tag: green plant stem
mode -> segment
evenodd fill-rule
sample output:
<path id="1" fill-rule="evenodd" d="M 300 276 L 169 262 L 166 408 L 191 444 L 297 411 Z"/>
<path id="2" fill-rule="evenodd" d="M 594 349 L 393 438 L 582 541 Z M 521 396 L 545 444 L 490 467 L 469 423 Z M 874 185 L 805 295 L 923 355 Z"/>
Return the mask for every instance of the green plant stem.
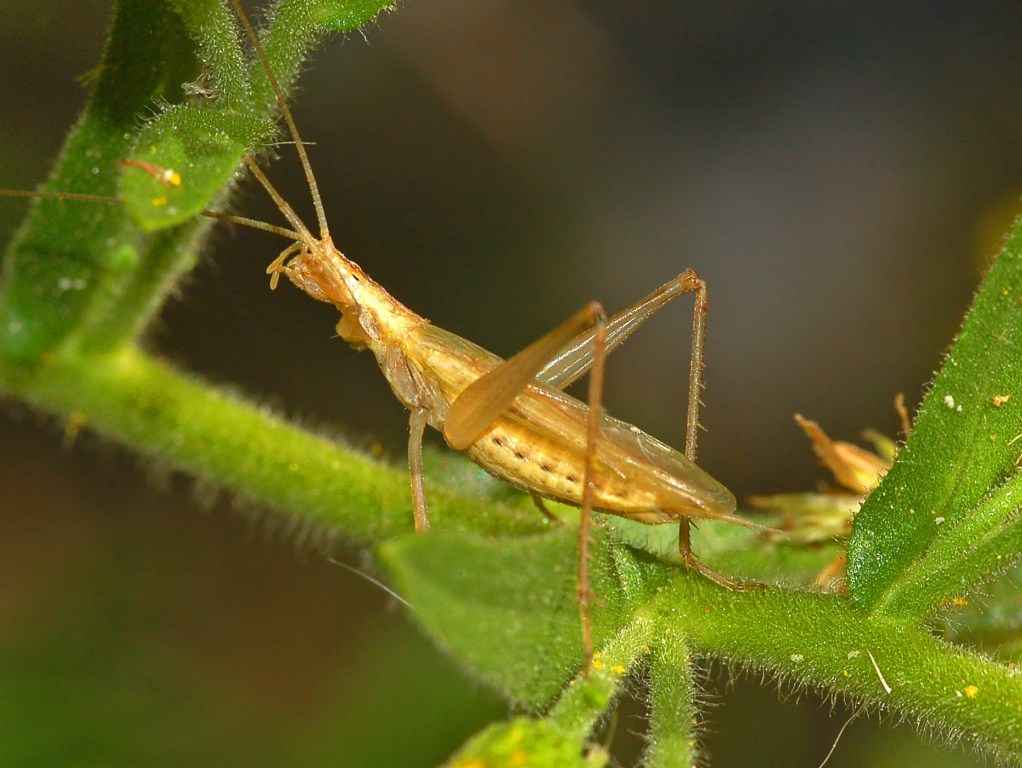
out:
<path id="1" fill-rule="evenodd" d="M 596 723 L 604 714 L 627 676 L 637 661 L 643 657 L 651 642 L 654 624 L 645 617 L 637 616 L 628 625 L 605 645 L 595 656 L 588 678 L 581 676 L 575 678 L 563 693 L 548 715 L 547 722 L 579 743 L 583 743 Z"/>
<path id="2" fill-rule="evenodd" d="M 128 345 L 102 354 L 83 354 L 73 350 L 64 352 L 27 375 L 0 367 L 0 388 L 43 410 L 69 419 L 171 467 L 292 515 L 308 528 L 325 527 L 361 544 L 378 542 L 411 528 L 410 494 L 407 471 L 372 461 L 355 451 L 290 424 L 278 414 L 230 395 Z M 479 504 L 433 483 L 430 490 L 431 511 L 435 519 L 470 519 L 473 527 L 486 529 L 488 517 L 477 509 Z M 516 517 L 514 510 L 495 505 L 494 514 L 503 531 Z M 523 512 L 516 519 L 527 520 Z"/>
<path id="3" fill-rule="evenodd" d="M 83 319 L 92 308 L 124 293 L 122 286 L 139 261 L 141 238 L 123 206 L 49 199 L 35 201 L 6 254 L 0 286 L 0 357 L 29 369 L 72 334 L 83 329 Z M 132 151 L 140 115 L 165 94 L 167 82 L 181 82 L 183 61 L 185 69 L 193 61 L 179 19 L 166 3 L 155 0 L 122 0 L 116 7 L 111 31 L 89 104 L 70 133 L 45 188 L 53 192 L 75 192 L 111 197 L 117 188 L 117 164 Z M 147 308 L 163 297 L 146 296 L 138 304 Z"/>
<path id="4" fill-rule="evenodd" d="M 979 745 L 999 755 L 1022 759 L 1022 681 L 1004 666 L 938 640 L 921 630 L 866 616 L 844 599 L 779 590 L 738 595 L 681 572 L 607 644 L 591 681 L 568 689 L 551 715 L 560 727 L 577 733 L 591 726 L 610 699 L 620 678 L 643 653 L 650 637 L 683 630 L 698 650 L 911 717 L 924 726 L 950 736 L 967 734 Z M 30 377 L 0 376 L 8 392 L 50 412 L 83 420 L 98 432 L 205 480 L 213 480 L 265 505 L 287 510 L 306 526 L 334 531 L 360 543 L 375 543 L 411 528 L 410 497 L 405 470 L 388 467 L 282 421 L 277 415 L 212 388 L 129 346 L 104 355 L 67 353 L 40 367 Z M 467 521 L 505 533 L 514 532 L 516 511 L 433 487 L 429 496 L 437 521 Z M 891 690 L 888 694 L 869 658 L 871 653 Z M 677 636 L 676 651 L 687 641 Z M 536 518 L 521 512 L 522 522 Z"/>
<path id="5" fill-rule="evenodd" d="M 110 282 L 108 294 L 97 295 L 74 333 L 74 342 L 81 345 L 81 349 L 102 354 L 108 350 L 115 350 L 131 339 L 139 338 L 162 307 L 166 298 L 180 281 L 180 276 L 195 266 L 197 251 L 212 225 L 212 221 L 199 219 L 157 233 L 152 236 L 136 265 L 122 279 Z"/>
<path id="6" fill-rule="evenodd" d="M 894 712 L 947 739 L 965 739 L 1005 760 L 1022 761 L 1022 678 L 1007 666 L 945 642 L 916 627 L 900 625 L 860 611 L 850 601 L 841 598 L 771 589 L 758 593 L 735 594 L 683 574 L 673 578 L 650 606 L 658 612 L 663 633 L 674 627 L 683 629 L 697 650 L 804 685 L 862 702 L 870 709 Z"/>
<path id="7" fill-rule="evenodd" d="M 697 727 L 700 717 L 695 700 L 698 687 L 694 678 L 688 640 L 673 633 L 656 635 L 649 655 L 650 677 L 658 682 L 650 692 L 651 702 L 649 744 L 645 757 L 646 768 L 689 768 L 700 764 L 697 735 Z"/>

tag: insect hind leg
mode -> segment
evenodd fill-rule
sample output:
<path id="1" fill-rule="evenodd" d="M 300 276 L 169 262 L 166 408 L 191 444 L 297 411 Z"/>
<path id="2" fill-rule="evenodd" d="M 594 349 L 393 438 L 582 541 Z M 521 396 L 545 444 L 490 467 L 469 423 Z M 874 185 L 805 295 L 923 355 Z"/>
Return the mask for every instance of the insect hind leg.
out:
<path id="1" fill-rule="evenodd" d="M 741 592 L 759 589 L 765 589 L 767 585 L 753 581 L 743 581 L 726 575 L 704 564 L 694 553 L 691 546 L 691 519 L 684 517 L 679 520 L 679 554 L 683 564 L 687 567 L 723 587 L 732 591 Z"/>
<path id="2" fill-rule="evenodd" d="M 593 657 L 593 645 L 590 606 L 593 596 L 589 574 L 589 549 L 595 488 L 595 469 L 596 445 L 599 434 L 599 425 L 603 415 L 602 401 L 607 347 L 607 319 L 601 304 L 594 303 L 596 310 L 595 334 L 593 340 L 593 361 L 590 373 L 588 400 L 587 439 L 584 463 L 584 470 L 579 538 L 579 550 L 577 586 L 582 628 L 583 656 L 583 676 L 588 679 Z"/>

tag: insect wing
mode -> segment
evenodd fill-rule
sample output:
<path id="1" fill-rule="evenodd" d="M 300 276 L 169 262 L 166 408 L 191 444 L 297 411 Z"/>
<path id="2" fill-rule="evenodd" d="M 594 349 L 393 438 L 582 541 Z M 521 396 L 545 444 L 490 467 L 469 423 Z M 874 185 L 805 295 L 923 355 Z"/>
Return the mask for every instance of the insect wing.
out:
<path id="1" fill-rule="evenodd" d="M 416 328 L 404 345 L 404 356 L 414 369 L 417 379 L 422 383 L 424 391 L 434 393 L 439 402 L 430 403 L 441 417 L 435 427 L 441 430 L 449 405 L 470 384 L 503 362 L 502 358 L 451 332 L 427 323 Z"/>
<path id="2" fill-rule="evenodd" d="M 679 452 L 626 422 L 604 415 L 601 422 L 596 454 L 597 472 L 646 491 L 648 496 L 658 499 L 659 506 L 679 516 L 728 520 L 745 525 L 750 523 L 734 516 L 736 502 L 730 491 Z M 588 408 L 585 403 L 541 381 L 536 381 L 524 389 L 491 428 L 515 435 L 521 445 L 555 444 L 560 455 L 577 464 L 579 477 L 586 449 Z M 502 362 L 501 358 L 465 339 L 430 324 L 416 329 L 414 364 L 423 384 L 422 391 L 441 393 L 446 405 L 453 401 L 464 388 Z M 499 468 L 485 467 L 501 476 Z M 608 510 L 627 515 L 624 510 Z"/>
<path id="3" fill-rule="evenodd" d="M 605 414 L 600 421 L 600 432 L 596 450 L 597 472 L 616 475 L 633 486 L 654 489 L 662 496 L 663 507 L 687 516 L 730 520 L 743 523 L 741 519 L 733 517 L 737 504 L 730 491 L 682 454 L 634 426 Z M 525 395 L 516 399 L 506 416 L 526 429 L 549 436 L 569 446 L 580 457 L 584 456 L 587 437 L 586 427 L 588 408 L 584 403 L 548 385 L 537 382 L 528 388 Z"/>

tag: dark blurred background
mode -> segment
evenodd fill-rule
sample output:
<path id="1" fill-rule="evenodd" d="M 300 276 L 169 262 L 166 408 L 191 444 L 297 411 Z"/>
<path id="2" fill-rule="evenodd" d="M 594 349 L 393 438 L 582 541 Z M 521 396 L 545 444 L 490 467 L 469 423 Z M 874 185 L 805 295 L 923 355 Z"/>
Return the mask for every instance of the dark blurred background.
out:
<path id="1" fill-rule="evenodd" d="M 411 308 L 501 354 L 511 354 L 593 297 L 618 310 L 691 265 L 709 281 L 711 299 L 701 463 L 739 495 L 811 488 L 820 475 L 791 417 L 796 411 L 818 420 L 835 436 L 853 440 L 866 426 L 895 434 L 894 395 L 901 390 L 915 407 L 1022 195 L 1022 7 L 1009 3 L 697 3 L 558 0 L 409 0 L 364 32 L 323 44 L 303 79 L 294 112 L 312 151 L 337 243 Z M 200 505 L 187 481 L 145 467 L 123 450 L 83 437 L 68 449 L 57 426 L 6 402 L 0 432 L 0 765 L 433 765 L 505 707 L 430 646 L 379 589 L 232 510 L 228 499 Z M 353 353 L 333 337 L 334 312 L 289 288 L 270 294 L 263 270 L 282 245 L 270 236 L 224 229 L 150 336 L 153 348 L 210 379 L 238 387 L 309 423 L 342 429 L 360 444 L 380 444 L 400 464 L 408 422 L 368 356 Z M 0 186 L 31 187 L 41 178 L 87 94 L 75 80 L 96 65 L 111 4 L 93 0 L 0 2 Z M 775 691 L 708 672 L 712 765 L 818 765 L 847 715 L 804 693 L 778 704 Z M 659 316 L 611 360 L 606 399 L 613 413 L 676 445 L 682 444 L 690 303 Z M 964 765 L 974 758 L 919 745 L 911 729 L 855 722 L 829 766 Z M 612 741 L 625 765 L 638 754 L 641 704 L 624 705 Z M 270 174 L 307 213 L 298 166 L 284 146 Z M 248 216 L 278 220 L 251 184 L 237 205 Z M 24 206 L 1 201 L 4 240 Z"/>

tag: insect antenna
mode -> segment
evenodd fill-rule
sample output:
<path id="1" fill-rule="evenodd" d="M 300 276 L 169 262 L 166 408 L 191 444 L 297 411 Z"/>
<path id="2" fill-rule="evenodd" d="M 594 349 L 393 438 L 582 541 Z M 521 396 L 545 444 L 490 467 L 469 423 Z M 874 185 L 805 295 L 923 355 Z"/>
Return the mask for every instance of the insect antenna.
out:
<path id="1" fill-rule="evenodd" d="M 301 234 L 293 230 L 271 224 L 254 219 L 216 211 L 203 211 L 202 215 L 219 220 L 267 232 L 278 235 L 290 240 L 300 241 L 302 238 Z"/>
<path id="2" fill-rule="evenodd" d="M 16 197 L 34 199 L 45 199 L 66 200 L 120 205 L 123 201 L 116 197 L 82 193 L 56 192 L 32 190 L 20 190 L 0 188 L 0 197 Z M 201 213 L 205 216 L 278 235 L 290 240 L 302 240 L 303 236 L 300 232 L 253 219 L 222 212 L 208 210 Z M 310 236 L 306 228 L 302 226 L 301 230 L 306 236 Z M 295 219 L 300 226 L 300 222 L 295 215 Z M 274 188 L 270 194 L 277 193 Z"/>
<path id="3" fill-rule="evenodd" d="M 82 193 L 49 192 L 45 191 L 22 190 L 4 189 L 0 188 L 0 196 L 7 197 L 19 197 L 36 199 L 36 198 L 93 202 L 113 204 L 120 204 L 121 200 L 115 197 Z"/>
<path id="4" fill-rule="evenodd" d="M 271 67 L 263 47 L 239 0 L 230 0 L 259 58 L 275 96 L 279 108 L 288 127 L 288 131 L 295 145 L 309 188 L 315 209 L 321 240 L 329 239 L 329 230 L 316 179 L 303 142 L 285 96 Z M 251 158 L 246 156 L 246 161 L 253 172 L 281 208 L 284 213 L 300 233 L 306 228 L 295 223 L 287 213 L 290 208 L 282 201 Z"/>
<path id="5" fill-rule="evenodd" d="M 270 196 L 281 212 L 297 232 L 296 240 L 301 240 L 308 243 L 315 240 L 303 222 L 290 205 L 284 200 L 282 196 L 273 185 L 254 159 L 246 153 L 243 157 L 250 170 L 264 189 Z"/>
<path id="6" fill-rule="evenodd" d="M 263 47 L 239 0 L 230 0 L 245 31 L 259 58 L 298 154 L 310 191 L 316 214 L 321 240 L 329 239 L 329 230 L 318 186 L 305 146 L 279 83 L 271 67 Z M 278 235 L 292 240 L 309 242 L 316 240 L 297 214 L 275 188 L 252 157 L 247 154 L 243 157 L 253 174 L 273 200 L 292 228 L 288 229 L 245 217 L 213 211 L 202 211 L 205 216 Z M 115 197 L 77 193 L 15 190 L 0 188 L 0 197 L 16 197 L 56 199 L 117 204 L 123 202 Z"/>

